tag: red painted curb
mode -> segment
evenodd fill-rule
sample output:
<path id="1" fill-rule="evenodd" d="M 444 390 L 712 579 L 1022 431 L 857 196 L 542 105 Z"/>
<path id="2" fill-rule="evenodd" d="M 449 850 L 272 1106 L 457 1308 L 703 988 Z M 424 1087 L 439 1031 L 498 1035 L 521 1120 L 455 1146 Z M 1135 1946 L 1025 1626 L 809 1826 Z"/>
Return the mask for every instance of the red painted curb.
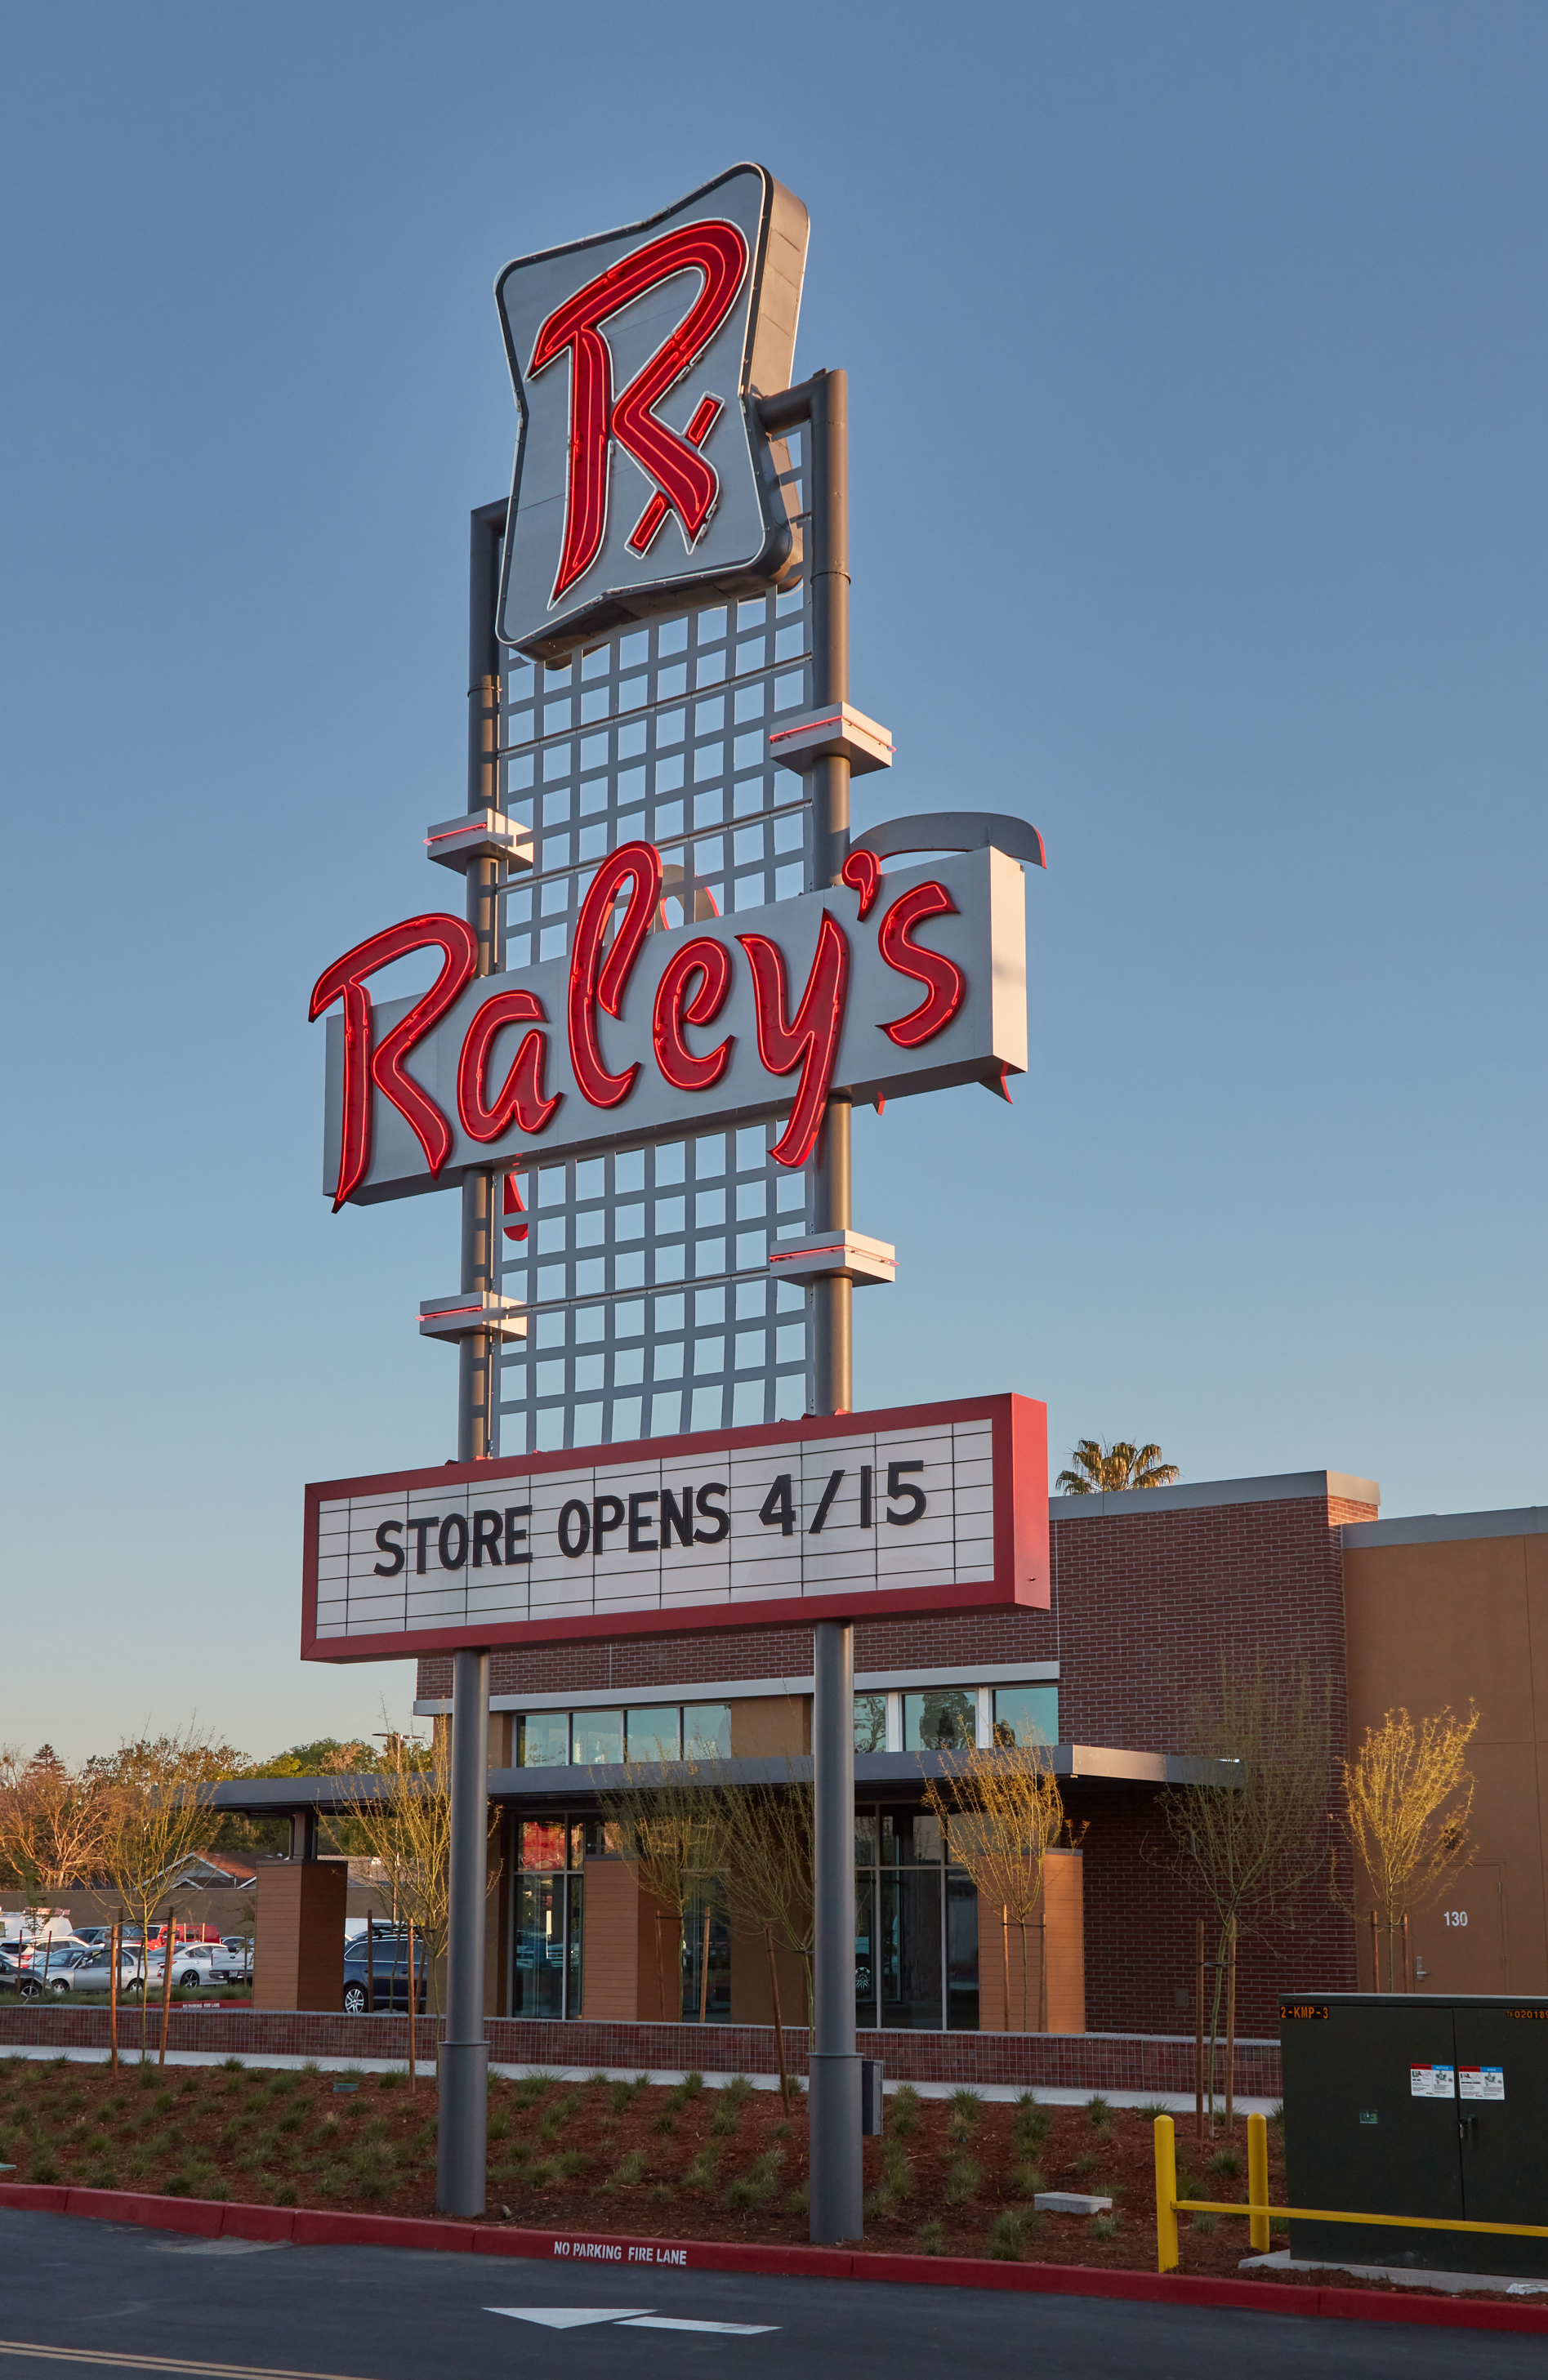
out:
<path id="1" fill-rule="evenodd" d="M 212 2236 L 290 2240 L 299 2245 L 370 2245 L 640 2267 L 650 2265 L 915 2285 L 982 2289 L 1347 2320 L 1548 2335 L 1548 2308 L 1461 2300 L 1419 2299 L 1339 2287 L 1316 2288 L 1085 2267 L 817 2248 L 785 2248 L 579 2232 L 186 2199 L 64 2186 L 0 2183 L 0 2208 L 50 2212 Z"/>

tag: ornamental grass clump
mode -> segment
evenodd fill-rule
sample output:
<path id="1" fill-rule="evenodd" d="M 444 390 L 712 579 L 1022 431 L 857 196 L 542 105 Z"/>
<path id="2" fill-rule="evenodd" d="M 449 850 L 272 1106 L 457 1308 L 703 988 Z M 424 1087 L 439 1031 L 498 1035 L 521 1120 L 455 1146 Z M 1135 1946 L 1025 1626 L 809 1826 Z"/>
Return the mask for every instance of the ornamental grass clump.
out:
<path id="1" fill-rule="evenodd" d="M 754 2159 L 746 2171 L 732 2181 L 726 2194 L 726 2202 L 733 2209 L 745 2210 L 763 2205 L 774 2192 L 784 2153 L 777 2149 L 769 2149 Z"/>
<path id="2" fill-rule="evenodd" d="M 1039 2221 L 1035 2214 L 1024 2208 L 1006 2208 L 996 2215 L 989 2228 L 986 2239 L 987 2252 L 992 2258 L 1004 2261 L 1016 2261 L 1020 2258 Z"/>
<path id="3" fill-rule="evenodd" d="M 922 2105 L 920 2095 L 911 2083 L 903 2083 L 893 2095 L 890 2106 L 888 2130 L 899 2138 L 905 2138 L 917 2130 L 920 2119 Z"/>
<path id="4" fill-rule="evenodd" d="M 682 2187 L 698 2192 L 707 2192 L 714 2187 L 722 2152 L 718 2144 L 712 2143 L 706 2144 L 685 2169 L 681 2177 Z"/>
<path id="5" fill-rule="evenodd" d="M 649 2169 L 650 2159 L 647 2151 L 641 2146 L 637 2146 L 626 2153 L 608 2180 L 603 2186 L 604 2190 L 636 2187 L 643 2181 Z"/>
<path id="6" fill-rule="evenodd" d="M 947 2168 L 943 2187 L 943 2199 L 948 2206 L 957 2207 L 967 2204 L 976 2193 L 982 2180 L 982 2168 L 973 2159 L 964 2155 L 953 2158 Z"/>

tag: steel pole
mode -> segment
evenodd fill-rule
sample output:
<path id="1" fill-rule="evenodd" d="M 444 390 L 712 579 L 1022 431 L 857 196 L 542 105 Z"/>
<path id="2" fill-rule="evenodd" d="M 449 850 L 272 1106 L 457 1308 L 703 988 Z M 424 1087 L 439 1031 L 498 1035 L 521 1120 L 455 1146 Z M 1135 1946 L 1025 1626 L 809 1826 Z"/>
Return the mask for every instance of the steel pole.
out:
<path id="1" fill-rule="evenodd" d="M 814 2032 L 810 2095 L 810 2237 L 817 2244 L 858 2239 L 864 2233 L 860 2063 L 856 2047 L 853 1673 L 853 1627 L 847 1621 L 822 1621 L 815 1626 L 812 1740 L 814 1791 Z"/>
<path id="2" fill-rule="evenodd" d="M 440 2054 L 437 2203 L 442 2212 L 467 2218 L 485 2212 L 487 2148 L 487 2047 L 484 2034 L 485 1914 L 487 1895 L 489 1655 L 477 1647 L 454 1653 L 446 2030 Z M 500 662 L 494 624 L 503 506 L 482 506 L 470 516 L 469 809 L 497 803 Z M 487 1332 L 458 1342 L 457 1460 L 486 1460 L 494 1450 L 497 1342 Z M 460 1288 L 477 1292 L 494 1286 L 497 1174 L 483 1169 L 463 1177 Z M 494 973 L 502 963 L 498 864 L 486 858 L 469 867 L 466 882 L 467 916 L 479 940 L 478 974 Z"/>
<path id="3" fill-rule="evenodd" d="M 813 2039 L 810 2095 L 810 2237 L 817 2243 L 860 2238 L 864 2230 L 860 2066 L 856 2047 L 853 1673 L 853 1623 L 829 1620 L 814 1629 L 812 1735 L 814 1821 Z M 804 471 L 810 507 L 814 705 L 848 700 L 849 591 L 847 374 L 829 370 L 811 380 Z M 836 1276 L 812 1284 L 813 1404 L 817 1414 L 840 1414 L 852 1409 L 852 1283 Z M 811 788 L 814 889 L 836 882 L 849 848 L 849 760 L 833 756 L 816 763 Z M 815 1171 L 813 1228 L 841 1230 L 851 1226 L 850 1107 L 847 1097 L 828 1102 Z"/>
<path id="4" fill-rule="evenodd" d="M 442 2213 L 464 2218 L 482 2216 L 486 2203 L 487 2123 L 487 2059 L 483 2003 L 487 1876 L 487 1766 L 489 1656 L 485 1650 L 459 1648 L 453 1654 L 452 1806 L 445 2039 L 440 2051 L 437 2204 Z"/>

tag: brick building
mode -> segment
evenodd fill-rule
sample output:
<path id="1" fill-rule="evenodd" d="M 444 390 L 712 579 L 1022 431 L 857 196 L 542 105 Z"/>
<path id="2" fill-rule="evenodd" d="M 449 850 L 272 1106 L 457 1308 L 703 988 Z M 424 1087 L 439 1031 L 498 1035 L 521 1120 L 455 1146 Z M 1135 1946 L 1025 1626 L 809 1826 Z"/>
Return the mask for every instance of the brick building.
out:
<path id="1" fill-rule="evenodd" d="M 1178 2033 L 1190 2028 L 1198 1888 L 1179 1870 L 1160 1799 L 1182 1775 L 1194 1708 L 1217 1687 L 1222 1662 L 1309 1671 L 1316 1697 L 1327 1696 L 1334 1760 L 1345 1750 L 1348 1704 L 1342 1529 L 1376 1519 L 1374 1484 L 1322 1472 L 1054 1500 L 1052 1608 L 857 1623 L 858 2015 L 867 2028 L 976 2030 L 1004 2025 L 1005 1962 L 1000 1912 L 981 1910 L 922 1806 L 922 1779 L 962 1743 L 1040 1738 L 1049 1743 L 1081 1849 L 1051 1861 L 1047 1914 L 1049 2030 Z M 702 1994 L 713 2021 L 768 2022 L 763 1963 L 742 1953 L 713 1912 L 673 1934 L 664 2006 L 655 1927 L 621 1862 L 608 1857 L 595 1815 L 598 1783 L 616 1762 L 693 1751 L 762 1764 L 800 1755 L 809 1742 L 811 1633 L 797 1628 L 748 1628 L 499 1649 L 492 1655 L 491 1793 L 500 1811 L 501 1879 L 489 1933 L 491 2013 L 618 2020 L 696 2016 Z M 1323 1872 L 1298 1896 L 1289 1927 L 1242 1942 L 1237 2024 L 1249 2035 L 1274 2030 L 1274 1998 L 1289 1966 L 1333 1990 L 1355 1984 L 1354 1928 L 1332 1906 Z M 440 1718 L 448 1706 L 449 1658 L 420 1661 L 418 1711 Z M 802 1979 L 794 1966 L 781 1990 L 786 2021 L 800 2022 Z"/>

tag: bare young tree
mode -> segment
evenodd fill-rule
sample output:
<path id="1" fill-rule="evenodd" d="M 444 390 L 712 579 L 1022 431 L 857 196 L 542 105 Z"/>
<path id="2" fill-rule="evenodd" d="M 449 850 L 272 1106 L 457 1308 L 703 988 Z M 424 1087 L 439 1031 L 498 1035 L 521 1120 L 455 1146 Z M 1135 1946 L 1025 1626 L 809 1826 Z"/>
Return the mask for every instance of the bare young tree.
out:
<path id="1" fill-rule="evenodd" d="M 172 1953 L 172 1916 L 168 1894 L 175 1872 L 190 1855 L 208 1850 L 219 1825 L 219 1814 L 210 1806 L 210 1788 L 238 1764 L 229 1746 L 214 1744 L 209 1732 L 191 1722 L 180 1731 L 123 1742 L 116 1755 L 95 1766 L 105 1781 L 107 1819 L 99 1860 L 125 1914 L 140 1925 L 141 1944 L 140 2061 L 147 2057 L 147 1996 L 149 1939 L 157 1910 L 166 1901 L 168 1974 Z"/>
<path id="2" fill-rule="evenodd" d="M 713 1826 L 723 1865 L 727 1908 L 734 1927 L 763 1939 L 769 1965 L 776 2054 L 783 2098 L 789 2105 L 776 1955 L 779 1946 L 800 1960 L 804 1976 L 806 2022 L 811 2022 L 814 1936 L 814 1805 L 812 1783 L 792 1766 L 786 1782 L 740 1787 L 722 1785 L 712 1788 L 716 1807 Z"/>
<path id="3" fill-rule="evenodd" d="M 336 1807 L 335 1835 L 347 1830 L 350 1848 L 376 1861 L 399 1918 L 411 1924 L 423 1944 L 433 2012 L 439 2016 L 439 1963 L 445 1945 L 449 1908 L 449 1861 L 451 1821 L 451 1739 L 449 1727 L 433 1729 L 429 1743 L 408 1734 L 390 1732 L 373 1778 L 362 1778 Z M 410 2010 L 417 1998 L 415 1977 L 409 1976 Z"/>
<path id="4" fill-rule="evenodd" d="M 1006 2031 L 1010 2029 L 1009 1927 L 1016 1926 L 1020 1939 L 1021 2031 L 1029 2031 L 1030 1984 L 1027 1936 L 1042 1908 L 1046 1853 L 1056 1844 L 1065 1824 L 1064 1807 L 1046 1747 L 978 1749 L 957 1756 L 944 1780 L 928 1779 L 924 1797 L 947 1835 L 952 1859 L 969 1872 L 982 1902 L 1001 1912 Z M 1039 2031 L 1047 2025 L 1045 1928 L 1040 1925 L 1037 2001 Z"/>
<path id="5" fill-rule="evenodd" d="M 1366 1887 L 1370 1908 L 1387 1935 L 1388 1990 L 1396 1988 L 1396 1937 L 1404 1918 L 1432 1904 L 1453 1872 L 1473 1856 L 1468 1829 L 1475 1786 L 1464 1755 L 1480 1720 L 1476 1706 L 1461 1719 L 1447 1706 L 1415 1722 L 1406 1708 L 1387 1712 L 1380 1728 L 1368 1728 L 1354 1760 L 1342 1763 L 1341 1828 Z M 1359 1916 L 1358 1881 L 1354 1899 L 1347 1899 L 1334 1887 L 1334 1899 L 1350 1916 Z"/>
<path id="6" fill-rule="evenodd" d="M 1217 1947 L 1209 2029 L 1211 2098 L 1227 1952 L 1236 1937 L 1293 1923 L 1295 1900 L 1308 1880 L 1323 1867 L 1328 1839 L 1331 1738 L 1326 1695 L 1317 1692 L 1304 1662 L 1287 1675 L 1271 1671 L 1261 1656 L 1243 1668 L 1222 1657 L 1217 1699 L 1196 1706 L 1188 1731 L 1187 1750 L 1196 1757 L 1195 1779 L 1163 1796 L 1164 1811 L 1182 1871 L 1194 1875 L 1215 1916 Z"/>
<path id="7" fill-rule="evenodd" d="M 720 1791 L 706 1783 L 699 1765 L 691 1760 L 665 1765 L 628 1764 L 621 1785 L 598 1796 L 602 1816 L 620 1855 L 635 1869 L 638 1886 L 653 1905 L 658 1998 L 664 2019 L 678 2003 L 678 1994 L 668 2003 L 663 1932 L 675 1918 L 680 1944 L 686 1942 L 692 1916 L 701 1912 L 703 1929 L 701 2011 L 707 1990 L 710 1921 L 718 1895 L 726 1855 L 719 1824 L 722 1814 Z"/>

